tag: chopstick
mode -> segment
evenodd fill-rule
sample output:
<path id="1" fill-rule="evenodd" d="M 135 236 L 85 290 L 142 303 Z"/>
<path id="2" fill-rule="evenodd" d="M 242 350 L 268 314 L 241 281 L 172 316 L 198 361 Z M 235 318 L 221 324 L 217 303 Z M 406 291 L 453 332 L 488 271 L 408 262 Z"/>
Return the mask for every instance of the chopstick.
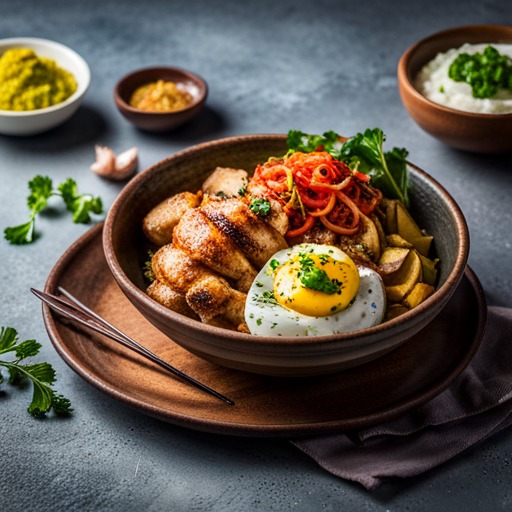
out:
<path id="1" fill-rule="evenodd" d="M 216 391 L 174 367 L 140 344 L 128 336 L 87 307 L 72 295 L 61 287 L 58 287 L 59 292 L 67 298 L 67 299 L 31 288 L 31 292 L 51 308 L 64 316 L 113 340 L 145 357 L 198 388 L 221 400 L 230 405 L 234 405 L 234 402 Z"/>

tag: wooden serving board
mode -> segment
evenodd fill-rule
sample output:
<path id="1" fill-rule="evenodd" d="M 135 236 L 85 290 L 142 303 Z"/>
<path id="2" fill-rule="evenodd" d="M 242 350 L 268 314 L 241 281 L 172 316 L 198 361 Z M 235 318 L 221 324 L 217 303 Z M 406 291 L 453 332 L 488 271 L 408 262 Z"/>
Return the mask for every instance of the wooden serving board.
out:
<path id="1" fill-rule="evenodd" d="M 72 369 L 88 382 L 107 394 L 146 414 L 176 424 L 204 431 L 234 435 L 265 437 L 295 437 L 329 433 L 372 425 L 395 417 L 426 402 L 441 392 L 466 366 L 474 355 L 484 335 L 486 320 L 486 303 L 480 284 L 472 271 L 468 269 L 459 287 L 445 308 L 430 325 L 396 350 L 373 362 L 342 372 L 326 376 L 303 378 L 280 378 L 257 375 L 222 367 L 201 359 L 185 350 L 161 333 L 140 314 L 124 295 L 110 274 L 103 253 L 100 224 L 89 231 L 64 254 L 49 276 L 45 290 L 54 294 L 58 286 L 62 286 L 111 323 L 173 365 L 235 401 L 235 406 L 230 406 L 196 389 L 131 351 L 102 336 L 67 322 L 44 306 L 43 311 L 46 328 L 57 351 Z"/>

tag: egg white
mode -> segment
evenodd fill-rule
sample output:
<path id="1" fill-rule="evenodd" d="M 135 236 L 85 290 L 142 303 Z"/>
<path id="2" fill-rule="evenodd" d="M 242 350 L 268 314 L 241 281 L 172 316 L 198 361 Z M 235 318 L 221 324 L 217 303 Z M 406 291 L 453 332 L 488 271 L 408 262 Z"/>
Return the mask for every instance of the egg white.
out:
<path id="1" fill-rule="evenodd" d="M 360 285 L 353 304 L 344 310 L 329 316 L 321 317 L 314 317 L 303 315 L 282 306 L 274 300 L 263 297 L 264 292 L 273 292 L 274 274 L 270 267 L 270 261 L 277 260 L 281 266 L 297 253 L 326 254 L 335 259 L 344 259 L 344 254 L 339 248 L 331 246 L 314 244 L 302 244 L 277 252 L 264 266 L 254 281 L 248 293 L 245 309 L 245 320 L 251 333 L 255 335 L 266 336 L 318 336 L 351 332 L 371 327 L 380 324 L 384 317 L 386 306 L 386 297 L 383 283 L 378 273 L 366 267 L 358 267 L 360 279 Z"/>

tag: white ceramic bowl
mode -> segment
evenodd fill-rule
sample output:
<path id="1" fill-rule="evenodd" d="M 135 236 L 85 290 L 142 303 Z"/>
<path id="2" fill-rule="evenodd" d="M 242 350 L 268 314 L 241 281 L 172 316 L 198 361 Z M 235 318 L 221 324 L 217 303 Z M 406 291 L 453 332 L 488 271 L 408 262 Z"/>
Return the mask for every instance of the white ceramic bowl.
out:
<path id="1" fill-rule="evenodd" d="M 59 125 L 71 117 L 79 107 L 88 88 L 90 81 L 90 70 L 84 59 L 71 49 L 59 43 L 39 38 L 21 38 L 0 39 L 0 56 L 9 49 L 16 48 L 25 48 L 34 50 L 39 57 L 45 57 L 56 61 L 58 66 L 73 74 L 78 86 L 74 94 L 65 101 L 51 107 L 29 111 L 12 111 L 0 110 L 0 134 L 21 136 L 38 134 L 49 130 Z"/>

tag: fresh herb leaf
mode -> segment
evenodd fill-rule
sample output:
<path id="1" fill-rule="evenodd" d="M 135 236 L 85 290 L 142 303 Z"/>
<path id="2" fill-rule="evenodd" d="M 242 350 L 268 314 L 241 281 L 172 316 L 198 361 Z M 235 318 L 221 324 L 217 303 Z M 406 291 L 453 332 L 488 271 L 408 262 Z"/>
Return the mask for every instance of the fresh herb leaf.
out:
<path id="1" fill-rule="evenodd" d="M 305 254 L 301 253 L 299 256 L 300 267 L 299 278 L 304 287 L 313 290 L 322 292 L 331 295 L 339 291 L 341 284 L 339 281 L 330 279 L 326 271 L 316 267 L 314 260 Z"/>
<path id="2" fill-rule="evenodd" d="M 27 204 L 34 214 L 43 210 L 46 206 L 49 198 L 52 194 L 53 185 L 52 181 L 49 177 L 45 177 L 38 175 L 28 182 L 28 186 L 31 192 L 27 199 Z"/>
<path id="3" fill-rule="evenodd" d="M 353 170 L 372 176 L 372 184 L 381 190 L 387 197 L 400 199 L 408 208 L 408 186 L 407 169 L 404 156 L 398 157 L 394 150 L 385 154 L 383 150 L 384 134 L 380 128 L 368 129 L 363 133 L 359 133 L 349 140 L 331 131 L 327 132 L 322 135 L 309 135 L 299 131 L 290 131 L 287 140 L 290 154 L 296 151 L 311 152 L 321 148 L 329 153 L 335 158 L 344 162 Z M 391 165 L 388 161 L 388 156 L 394 161 Z"/>
<path id="4" fill-rule="evenodd" d="M 73 222 L 78 223 L 87 223 L 91 221 L 90 212 L 97 214 L 101 214 L 103 211 L 102 202 L 100 197 L 95 197 L 89 194 L 79 195 L 76 182 L 70 178 L 63 183 L 59 185 L 58 190 L 62 196 L 67 208 L 73 215 Z"/>
<path id="5" fill-rule="evenodd" d="M 269 264 L 269 266 L 272 270 L 274 272 L 280 265 L 279 261 L 275 259 L 272 259 Z"/>
<path id="6" fill-rule="evenodd" d="M 245 197 L 247 193 L 247 186 L 243 186 L 245 187 L 240 188 L 238 192 L 238 195 L 241 197 Z"/>
<path id="7" fill-rule="evenodd" d="M 270 213 L 271 209 L 269 201 L 265 199 L 259 198 L 254 198 L 251 202 L 250 209 L 255 213 L 261 217 L 266 218 Z"/>
<path id="8" fill-rule="evenodd" d="M 14 351 L 16 360 L 12 361 L 0 361 L 0 367 L 6 368 L 9 374 L 9 384 L 18 385 L 25 379 L 31 380 L 33 385 L 33 396 L 27 411 L 34 416 L 42 416 L 52 409 L 58 415 L 65 416 L 70 414 L 72 410 L 70 401 L 61 395 L 57 395 L 51 386 L 56 380 L 54 368 L 49 363 L 42 363 L 27 365 L 21 363 L 25 359 L 37 355 L 42 345 L 33 340 L 29 340 L 19 343 L 17 331 L 10 327 L 0 329 L 0 354 Z M 0 373 L 0 383 L 3 379 Z"/>
<path id="9" fill-rule="evenodd" d="M 32 243 L 35 239 L 34 234 L 36 215 L 46 207 L 49 198 L 54 195 L 60 195 L 63 199 L 66 205 L 67 209 L 73 213 L 73 221 L 76 223 L 86 223 L 90 221 L 90 213 L 101 214 L 103 210 L 101 198 L 93 196 L 89 194 L 79 195 L 77 191 L 76 182 L 70 179 L 60 185 L 56 191 L 53 188 L 52 180 L 48 177 L 37 175 L 27 184 L 31 192 L 27 199 L 27 204 L 30 210 L 30 221 L 13 227 L 7 227 L 4 231 L 4 235 L 6 240 L 15 245 L 20 245 Z"/>
<path id="10" fill-rule="evenodd" d="M 273 291 L 264 291 L 261 295 L 257 294 L 253 295 L 253 300 L 256 302 L 262 303 L 264 304 L 279 305 L 278 301 L 275 298 Z"/>

